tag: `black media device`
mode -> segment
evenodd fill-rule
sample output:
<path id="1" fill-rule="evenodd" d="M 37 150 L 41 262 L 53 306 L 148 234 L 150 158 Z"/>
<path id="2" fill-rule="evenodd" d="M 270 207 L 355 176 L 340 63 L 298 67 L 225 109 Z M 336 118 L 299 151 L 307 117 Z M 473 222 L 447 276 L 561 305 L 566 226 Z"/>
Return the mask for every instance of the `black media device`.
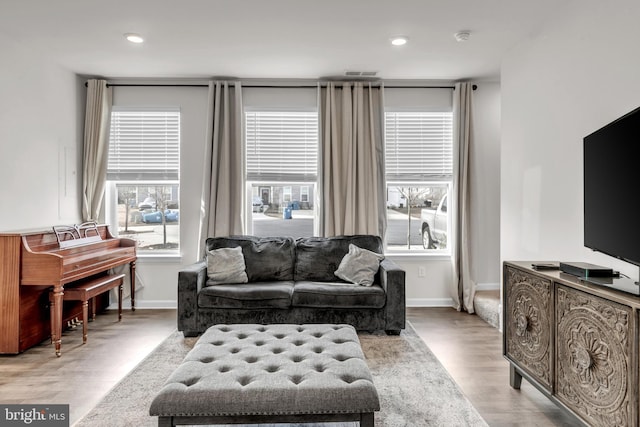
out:
<path id="1" fill-rule="evenodd" d="M 559 270 L 560 268 L 558 263 L 532 263 L 531 265 L 533 269 L 538 270 Z"/>
<path id="2" fill-rule="evenodd" d="M 565 273 L 580 277 L 586 278 L 593 277 L 613 277 L 613 271 L 612 269 L 592 264 L 580 262 L 566 262 L 568 263 L 561 262 L 559 266 L 561 271 Z"/>
<path id="3" fill-rule="evenodd" d="M 640 267 L 640 221 L 638 214 L 640 207 L 640 199 L 638 195 L 638 186 L 640 182 L 640 107 L 585 137 L 583 141 L 584 201 L 584 246 Z M 628 290 L 628 282 L 622 287 Z M 616 279 L 623 281 L 628 279 Z"/>

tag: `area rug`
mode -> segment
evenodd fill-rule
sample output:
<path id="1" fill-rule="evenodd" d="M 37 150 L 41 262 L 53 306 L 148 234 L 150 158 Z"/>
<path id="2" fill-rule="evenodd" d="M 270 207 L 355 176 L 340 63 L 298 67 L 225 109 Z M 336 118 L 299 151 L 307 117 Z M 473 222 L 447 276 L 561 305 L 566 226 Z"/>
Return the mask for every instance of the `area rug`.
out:
<path id="1" fill-rule="evenodd" d="M 382 409 L 374 415 L 376 427 L 463 426 L 488 426 L 423 341 L 409 323 L 399 336 L 388 336 L 383 333 L 359 333 L 359 338 L 378 391 Z M 175 332 L 162 343 L 125 378 L 111 390 L 99 404 L 73 426 L 76 427 L 135 427 L 157 426 L 157 417 L 148 416 L 150 402 L 170 374 L 180 363 L 196 342 L 196 338 L 184 338 L 181 333 Z M 298 427 L 357 427 L 359 423 L 306 423 Z M 298 425 L 285 425 L 291 427 Z"/>

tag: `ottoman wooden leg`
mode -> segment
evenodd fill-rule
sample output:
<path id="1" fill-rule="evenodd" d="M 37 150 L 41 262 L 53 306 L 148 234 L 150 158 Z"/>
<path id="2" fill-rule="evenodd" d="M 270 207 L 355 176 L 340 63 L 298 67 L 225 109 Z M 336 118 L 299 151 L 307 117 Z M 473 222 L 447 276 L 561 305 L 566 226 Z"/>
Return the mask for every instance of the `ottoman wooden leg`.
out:
<path id="1" fill-rule="evenodd" d="M 173 421 L 173 417 L 165 417 L 162 416 L 158 417 L 158 427 L 172 427 L 174 426 Z"/>
<path id="2" fill-rule="evenodd" d="M 374 413 L 361 413 L 360 427 L 374 427 Z"/>

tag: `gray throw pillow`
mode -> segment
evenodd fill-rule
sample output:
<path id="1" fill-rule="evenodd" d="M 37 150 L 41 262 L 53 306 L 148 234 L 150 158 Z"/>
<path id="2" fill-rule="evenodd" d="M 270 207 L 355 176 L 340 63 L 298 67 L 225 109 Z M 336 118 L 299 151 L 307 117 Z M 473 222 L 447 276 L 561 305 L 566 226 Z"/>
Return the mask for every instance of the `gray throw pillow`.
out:
<path id="1" fill-rule="evenodd" d="M 363 286 L 372 286 L 375 275 L 378 271 L 380 262 L 384 259 L 383 255 L 361 248 L 350 243 L 348 252 L 343 258 L 338 268 L 334 274 L 338 277 L 346 281 Z"/>
<path id="2" fill-rule="evenodd" d="M 241 247 L 236 247 L 232 248 L 223 248 L 207 251 L 207 272 L 209 280 L 206 284 L 210 285 L 225 284 L 244 283 L 248 283 L 244 258 Z"/>

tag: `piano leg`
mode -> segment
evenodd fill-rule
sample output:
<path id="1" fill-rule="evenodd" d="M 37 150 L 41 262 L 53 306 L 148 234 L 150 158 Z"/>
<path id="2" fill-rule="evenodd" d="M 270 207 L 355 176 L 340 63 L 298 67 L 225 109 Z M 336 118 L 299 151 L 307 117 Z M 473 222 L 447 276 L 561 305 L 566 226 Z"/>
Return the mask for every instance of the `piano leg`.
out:
<path id="1" fill-rule="evenodd" d="M 130 264 L 130 289 L 131 307 L 131 311 L 135 311 L 135 268 L 136 261 L 132 261 Z"/>
<path id="2" fill-rule="evenodd" d="M 63 300 L 64 288 L 62 285 L 54 285 L 50 308 L 51 324 L 51 338 L 55 348 L 56 356 L 61 357 L 61 345 L 62 323 Z"/>
<path id="3" fill-rule="evenodd" d="M 86 300 L 82 302 L 83 316 L 83 343 L 84 345 L 87 341 L 88 317 L 88 311 L 89 313 L 88 306 L 88 300 L 87 302 Z"/>

